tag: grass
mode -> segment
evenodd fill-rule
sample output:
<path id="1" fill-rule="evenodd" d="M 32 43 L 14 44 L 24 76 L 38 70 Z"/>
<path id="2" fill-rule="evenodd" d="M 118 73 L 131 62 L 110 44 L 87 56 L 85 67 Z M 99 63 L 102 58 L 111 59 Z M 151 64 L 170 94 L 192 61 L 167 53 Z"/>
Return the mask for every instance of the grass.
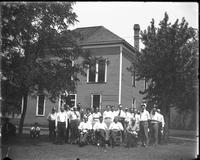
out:
<path id="1" fill-rule="evenodd" d="M 22 137 L 15 138 L 10 144 L 11 148 L 8 156 L 14 160 L 71 160 L 75 160 L 78 158 L 81 160 L 140 160 L 190 160 L 195 158 L 197 144 L 194 142 L 190 142 L 174 140 L 169 143 L 170 144 L 164 145 L 160 145 L 156 147 L 152 146 L 145 148 L 139 146 L 136 148 L 126 148 L 123 146 L 119 146 L 105 150 L 96 146 L 88 145 L 89 146 L 80 147 L 77 145 L 63 144 L 65 145 L 56 145 L 49 142 L 47 136 L 43 136 L 38 140 L 34 140 L 30 139 L 26 134 Z M 7 145 L 2 145 L 2 155 L 5 157 Z"/>

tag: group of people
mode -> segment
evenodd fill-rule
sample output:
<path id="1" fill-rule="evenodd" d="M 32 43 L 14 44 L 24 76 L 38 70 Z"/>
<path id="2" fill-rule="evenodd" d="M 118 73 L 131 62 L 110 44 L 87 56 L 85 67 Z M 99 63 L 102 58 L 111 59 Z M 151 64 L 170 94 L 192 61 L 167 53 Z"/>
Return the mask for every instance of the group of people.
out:
<path id="1" fill-rule="evenodd" d="M 85 112 L 79 109 L 75 106 L 71 108 L 66 104 L 60 108 L 58 113 L 54 107 L 47 117 L 49 124 L 49 136 L 50 140 L 58 144 L 68 143 L 73 144 L 78 144 L 81 146 L 89 144 L 94 144 L 98 146 L 110 146 L 114 147 L 116 145 L 124 144 L 128 147 L 133 147 L 137 146 L 140 140 L 142 146 L 144 147 L 148 145 L 157 145 L 161 142 L 164 125 L 165 125 L 163 116 L 160 111 L 155 104 L 150 112 L 145 108 L 147 107 L 146 103 L 142 103 L 140 109 L 132 108 L 127 108 L 123 109 L 122 105 L 120 103 L 116 109 L 114 106 L 107 105 L 104 112 L 100 112 L 98 106 L 93 112 L 90 108 L 86 108 Z"/>

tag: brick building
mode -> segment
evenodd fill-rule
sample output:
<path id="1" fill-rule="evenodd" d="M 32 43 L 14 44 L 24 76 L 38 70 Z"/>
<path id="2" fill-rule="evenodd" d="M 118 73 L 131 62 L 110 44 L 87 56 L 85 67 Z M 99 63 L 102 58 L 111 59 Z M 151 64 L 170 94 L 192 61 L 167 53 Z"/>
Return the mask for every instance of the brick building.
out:
<path id="1" fill-rule="evenodd" d="M 81 37 L 79 43 L 83 50 L 88 50 L 92 56 L 103 57 L 103 60 L 97 62 L 87 70 L 87 76 L 78 75 L 80 80 L 77 84 L 77 91 L 73 93 L 69 93 L 70 101 L 70 105 L 76 105 L 80 103 L 83 109 L 89 107 L 93 108 L 98 107 L 103 111 L 106 105 L 113 105 L 117 107 L 118 104 L 122 104 L 124 108 L 125 107 L 136 107 L 141 103 L 143 96 L 138 92 L 146 87 L 145 81 L 135 81 L 135 75 L 130 73 L 127 69 L 131 65 L 131 61 L 135 58 L 135 54 L 139 46 L 139 25 L 134 25 L 134 47 L 127 42 L 126 41 L 102 26 L 89 27 L 83 28 L 78 28 L 73 31 L 80 33 Z M 48 114 L 54 106 L 60 107 L 61 103 L 62 95 L 56 104 L 51 103 L 48 99 L 41 95 L 36 98 L 28 97 L 28 104 L 27 111 L 25 119 L 25 125 L 34 123 L 35 122 L 45 125 L 48 123 L 46 118 Z M 81 57 L 73 63 L 78 63 L 82 61 Z"/>

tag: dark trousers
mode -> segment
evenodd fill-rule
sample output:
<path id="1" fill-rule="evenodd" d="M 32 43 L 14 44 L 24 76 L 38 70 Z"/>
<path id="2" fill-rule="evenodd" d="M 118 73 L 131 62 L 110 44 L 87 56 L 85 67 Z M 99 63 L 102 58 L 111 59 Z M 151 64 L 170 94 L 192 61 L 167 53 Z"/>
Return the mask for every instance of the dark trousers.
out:
<path id="1" fill-rule="evenodd" d="M 162 124 L 161 121 L 158 125 L 158 144 L 161 144 L 162 142 L 162 133 L 161 132 L 162 128 Z"/>
<path id="2" fill-rule="evenodd" d="M 99 143 L 101 145 L 99 146 L 104 146 L 106 143 L 106 131 L 104 130 L 98 130 L 100 131 L 95 131 L 95 139 L 96 143 Z"/>
<path id="3" fill-rule="evenodd" d="M 109 138 L 111 146 L 114 147 L 116 145 L 120 145 L 122 141 L 122 131 L 117 131 L 111 130 L 110 133 L 110 140 Z"/>
<path id="4" fill-rule="evenodd" d="M 55 120 L 50 120 L 49 123 L 49 136 L 50 140 L 55 140 L 56 135 L 55 126 Z"/>
<path id="5" fill-rule="evenodd" d="M 134 134 L 127 131 L 126 134 L 126 146 L 129 147 L 136 147 L 137 145 L 137 143 L 138 139 L 137 134 Z"/>
<path id="6" fill-rule="evenodd" d="M 157 145 L 158 143 L 158 123 L 151 123 L 150 126 L 150 139 L 151 143 Z"/>
<path id="7" fill-rule="evenodd" d="M 141 121 L 140 124 L 140 136 L 142 144 L 143 145 L 148 145 L 149 144 L 148 129 L 148 121 Z"/>
<path id="8" fill-rule="evenodd" d="M 70 139 L 71 143 L 77 143 L 79 136 L 79 132 L 78 128 L 79 122 L 78 120 L 71 120 L 70 127 Z"/>
<path id="9" fill-rule="evenodd" d="M 58 122 L 58 142 L 59 144 L 63 144 L 65 139 L 66 123 L 64 122 Z"/>

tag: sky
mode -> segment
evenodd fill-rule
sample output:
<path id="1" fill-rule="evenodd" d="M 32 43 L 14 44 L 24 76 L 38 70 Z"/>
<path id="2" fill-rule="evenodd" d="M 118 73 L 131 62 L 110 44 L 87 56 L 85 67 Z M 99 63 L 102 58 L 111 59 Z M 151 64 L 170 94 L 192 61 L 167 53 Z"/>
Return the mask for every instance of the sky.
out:
<path id="1" fill-rule="evenodd" d="M 169 22 L 174 23 L 177 19 L 181 20 L 184 16 L 190 27 L 198 28 L 198 2 L 103 2 L 99 1 L 97 2 L 76 2 L 73 8 L 74 12 L 77 14 L 79 22 L 69 28 L 73 29 L 81 27 L 100 26 L 103 26 L 119 36 L 124 39 L 132 45 L 134 44 L 133 35 L 133 28 L 134 24 L 139 24 L 142 31 L 146 29 L 150 24 L 153 17 L 155 21 L 155 25 L 158 25 L 160 21 L 164 18 L 164 13 L 167 12 L 169 17 Z"/>

